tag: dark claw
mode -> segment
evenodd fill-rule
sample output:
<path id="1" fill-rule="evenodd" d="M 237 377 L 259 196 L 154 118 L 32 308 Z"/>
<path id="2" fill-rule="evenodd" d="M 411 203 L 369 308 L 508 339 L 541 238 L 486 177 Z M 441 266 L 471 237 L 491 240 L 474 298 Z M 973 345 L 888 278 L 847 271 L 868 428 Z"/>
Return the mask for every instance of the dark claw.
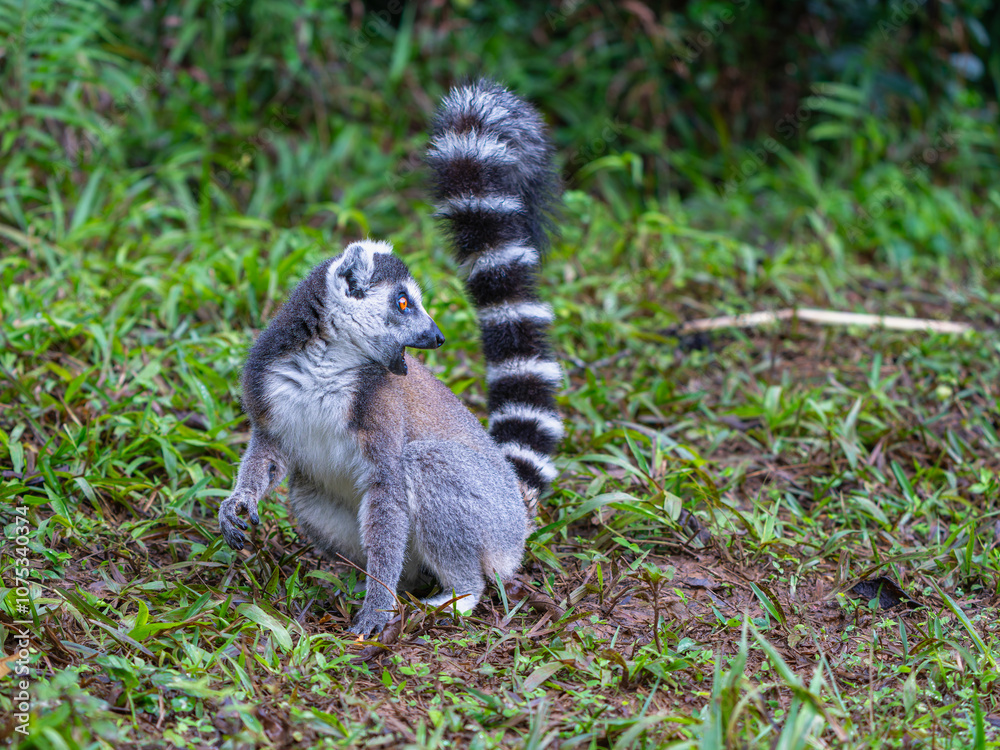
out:
<path id="1" fill-rule="evenodd" d="M 386 624 L 392 617 L 393 612 L 375 610 L 371 612 L 367 611 L 363 606 L 361 611 L 353 621 L 348 631 L 362 638 L 366 637 L 373 632 L 377 634 L 381 632 Z"/>
<path id="2" fill-rule="evenodd" d="M 248 513 L 251 524 L 258 525 L 260 521 L 255 503 L 248 503 L 244 497 L 231 497 L 222 503 L 219 514 L 220 529 L 227 544 L 234 550 L 240 550 L 244 548 L 246 538 L 240 530 L 247 530 L 248 526 L 246 521 L 239 516 L 244 513 Z"/>
<path id="3" fill-rule="evenodd" d="M 227 519 L 221 522 L 223 535 L 226 542 L 231 548 L 239 550 L 243 548 L 245 539 L 244 535 L 233 527 L 230 521 Z"/>

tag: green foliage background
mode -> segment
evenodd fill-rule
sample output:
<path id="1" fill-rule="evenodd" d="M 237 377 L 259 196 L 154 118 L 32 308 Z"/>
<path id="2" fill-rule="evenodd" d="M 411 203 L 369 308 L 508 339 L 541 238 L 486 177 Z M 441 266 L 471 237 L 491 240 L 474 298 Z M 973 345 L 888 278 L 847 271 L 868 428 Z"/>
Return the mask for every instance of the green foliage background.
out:
<path id="1" fill-rule="evenodd" d="M 134 175 L 134 200 L 154 195 L 160 205 L 173 207 L 177 226 L 202 226 L 218 211 L 236 210 L 284 226 L 328 226 L 360 207 L 379 234 L 395 232 L 409 217 L 396 214 L 393 191 L 421 196 L 420 150 L 432 104 L 455 80 L 485 74 L 498 77 L 537 103 L 549 117 L 570 185 L 583 185 L 615 207 L 620 217 L 667 206 L 672 197 L 710 196 L 730 183 L 761 198 L 814 203 L 816 183 L 839 185 L 864 206 L 897 179 L 909 193 L 933 191 L 914 175 L 960 184 L 977 203 L 996 204 L 987 188 L 997 180 L 996 96 L 1000 80 L 1000 55 L 988 42 L 1000 29 L 1000 15 L 991 2 L 909 3 L 816 2 L 812 3 L 699 2 L 657 5 L 576 2 L 528 3 L 347 5 L 318 2 L 172 2 L 118 5 L 82 2 L 4 2 L 3 25 L 7 38 L 2 59 L 5 209 L 15 227 L 49 206 L 48 190 L 56 187 L 71 206 L 83 195 L 90 176 L 101 170 Z M 934 228 L 910 227 L 888 251 L 898 258 L 923 253 L 946 255 L 952 238 Z M 858 206 L 839 199 L 827 218 L 843 229 L 852 226 Z M 864 232 L 852 243 L 872 250 L 885 239 Z M 752 164 L 770 138 L 766 170 Z M 780 229 L 767 225 L 742 228 L 750 236 Z M 331 203 L 328 216 L 315 216 L 320 203 Z M 928 146 L 946 153 L 925 159 Z M 941 148 L 941 137 L 962 134 Z"/>

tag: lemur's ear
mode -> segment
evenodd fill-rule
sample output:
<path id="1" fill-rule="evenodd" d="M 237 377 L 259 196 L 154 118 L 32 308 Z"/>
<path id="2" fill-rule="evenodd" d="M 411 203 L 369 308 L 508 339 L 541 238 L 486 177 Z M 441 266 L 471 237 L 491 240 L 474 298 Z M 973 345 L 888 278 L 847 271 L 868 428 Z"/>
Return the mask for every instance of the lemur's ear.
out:
<path id="1" fill-rule="evenodd" d="M 372 256 L 359 244 L 352 244 L 345 249 L 343 259 L 335 274 L 346 281 L 347 289 L 347 295 L 357 299 L 364 298 L 370 287 L 370 282 L 373 270 Z"/>

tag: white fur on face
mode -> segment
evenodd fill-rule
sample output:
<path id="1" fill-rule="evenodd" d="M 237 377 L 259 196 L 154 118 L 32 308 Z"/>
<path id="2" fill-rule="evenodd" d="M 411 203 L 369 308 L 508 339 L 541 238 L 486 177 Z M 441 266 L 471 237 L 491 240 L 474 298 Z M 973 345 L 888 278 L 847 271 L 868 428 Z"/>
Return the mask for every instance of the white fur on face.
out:
<path id="1" fill-rule="evenodd" d="M 344 295 L 328 300 L 329 322 L 335 346 L 344 345 L 377 359 L 381 349 L 380 345 L 385 339 L 388 333 L 386 319 L 392 303 L 392 290 L 384 286 L 369 291 L 363 299 L 357 299 Z"/>
<path id="2" fill-rule="evenodd" d="M 339 289 L 341 295 L 345 293 L 347 288 L 345 280 L 337 275 L 345 262 L 354 258 L 356 254 L 360 253 L 360 266 L 366 269 L 369 275 L 373 271 L 375 254 L 384 253 L 391 254 L 394 250 L 389 242 L 366 239 L 349 244 L 338 258 L 330 265 L 327 271 L 327 282 L 330 299 L 336 297 Z"/>
<path id="3" fill-rule="evenodd" d="M 411 304 L 416 304 L 419 309 L 423 311 L 422 291 L 418 285 L 413 281 L 407 281 L 404 285 L 409 300 Z"/>
<path id="4" fill-rule="evenodd" d="M 342 254 L 341 259 L 333 264 L 335 266 L 339 265 L 348 255 L 349 251 L 358 248 L 362 250 L 367 261 L 367 265 L 371 266 L 373 259 L 375 253 L 393 253 L 393 248 L 390 242 L 378 240 L 365 239 L 354 242 L 347 246 Z"/>
<path id="5" fill-rule="evenodd" d="M 362 279 L 370 277 L 374 268 L 374 257 L 376 253 L 392 253 L 392 247 L 388 242 L 365 240 L 350 244 L 338 259 L 331 264 L 327 272 L 327 320 L 335 349 L 350 348 L 371 358 L 380 353 L 376 343 L 384 339 L 386 332 L 386 316 L 389 309 L 391 291 L 386 287 L 370 289 L 361 300 L 348 295 L 348 282 L 339 273 L 345 261 L 349 259 L 357 264 Z M 355 257 L 360 248 L 360 258 Z"/>

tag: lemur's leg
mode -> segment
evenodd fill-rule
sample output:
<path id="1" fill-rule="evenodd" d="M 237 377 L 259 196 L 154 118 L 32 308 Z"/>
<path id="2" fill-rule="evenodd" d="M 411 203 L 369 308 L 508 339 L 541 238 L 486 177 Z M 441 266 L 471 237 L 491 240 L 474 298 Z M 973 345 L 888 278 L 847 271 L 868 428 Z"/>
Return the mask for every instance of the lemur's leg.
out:
<path id="1" fill-rule="evenodd" d="M 367 555 L 367 578 L 365 599 L 361 610 L 352 624 L 350 631 L 362 636 L 381 629 L 387 623 L 396 607 L 396 592 L 402 572 L 409 533 L 409 516 L 404 487 L 400 477 L 385 476 L 370 487 L 362 501 L 359 516 L 362 545 Z"/>
<path id="2" fill-rule="evenodd" d="M 450 441 L 418 441 L 409 444 L 404 454 L 408 501 L 414 521 L 414 538 L 418 552 L 441 586 L 442 593 L 425 601 L 429 605 L 440 606 L 457 597 L 455 604 L 461 612 L 471 612 L 482 596 L 489 576 L 499 573 L 503 579 L 509 577 L 519 564 L 527 531 L 526 512 L 511 471 L 499 471 L 480 452 Z"/>
<path id="3" fill-rule="evenodd" d="M 457 523 L 463 504 L 463 489 L 450 482 L 434 483 L 425 473 L 423 486 L 416 492 L 421 510 L 416 513 L 417 535 L 416 542 L 428 566 L 433 572 L 442 590 L 440 594 L 423 600 L 428 606 L 439 607 L 456 598 L 454 605 L 463 614 L 471 613 L 481 598 L 486 585 L 482 570 L 482 542 L 478 535 L 487 530 L 479 528 L 476 520 Z"/>
<path id="4" fill-rule="evenodd" d="M 235 486 L 231 495 L 221 504 L 218 517 L 222 533 L 227 544 L 234 549 L 243 549 L 245 537 L 242 531 L 248 528 L 246 522 L 238 516 L 247 512 L 251 523 L 259 525 L 258 503 L 267 492 L 281 482 L 287 470 L 287 460 L 274 441 L 258 430 L 254 430 L 247 449 L 241 460 Z"/>

